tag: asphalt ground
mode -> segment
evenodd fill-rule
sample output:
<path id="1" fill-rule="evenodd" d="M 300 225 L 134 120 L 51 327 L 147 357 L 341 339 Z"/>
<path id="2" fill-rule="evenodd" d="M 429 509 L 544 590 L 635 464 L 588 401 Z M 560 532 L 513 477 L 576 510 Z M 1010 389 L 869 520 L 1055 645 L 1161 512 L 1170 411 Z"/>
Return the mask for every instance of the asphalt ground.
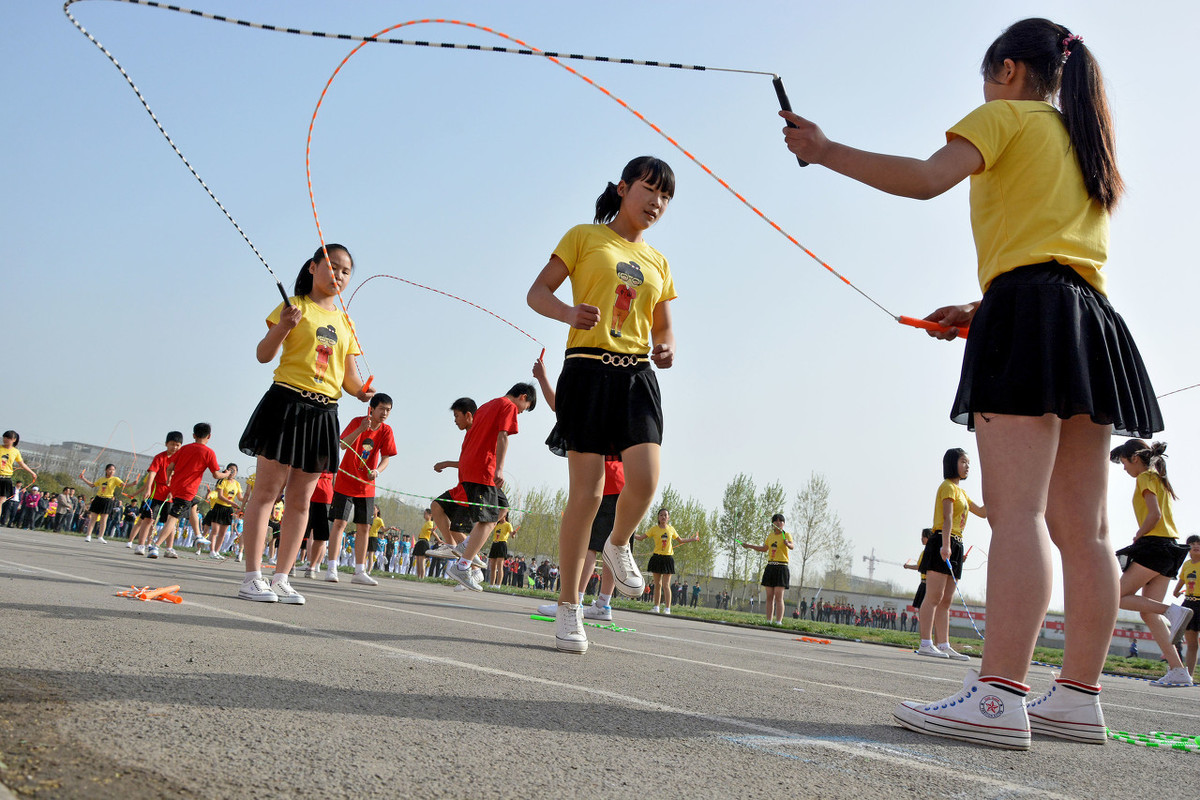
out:
<path id="1" fill-rule="evenodd" d="M 1195 783 L 1200 755 L 1113 742 L 1101 747 L 1036 737 L 1030 753 L 995 750 L 912 733 L 893 724 L 890 710 L 902 699 L 936 700 L 959 690 L 967 666 L 915 657 L 907 650 L 852 642 L 808 643 L 782 631 L 735 628 L 672 617 L 617 611 L 615 622 L 633 633 L 588 628 L 591 647 L 583 657 L 555 652 L 553 623 L 530 620 L 537 601 L 496 593 L 456 593 L 443 584 L 383 579 L 377 588 L 294 578 L 309 602 L 301 607 L 237 600 L 241 564 L 194 558 L 148 561 L 117 543 L 84 543 L 80 538 L 4 528 L 0 534 L 0 778 L 19 797 L 151 798 L 536 797 L 914 797 L 1126 797 L 1176 793 Z M 1110 728 L 1200 734 L 1200 689 L 1163 689 L 1115 676 L 1104 683 L 1104 707 Z M 184 603 L 144 602 L 115 596 L 129 586 L 180 585 Z M 1029 679 L 1038 694 L 1050 684 L 1050 670 L 1034 666 Z"/>

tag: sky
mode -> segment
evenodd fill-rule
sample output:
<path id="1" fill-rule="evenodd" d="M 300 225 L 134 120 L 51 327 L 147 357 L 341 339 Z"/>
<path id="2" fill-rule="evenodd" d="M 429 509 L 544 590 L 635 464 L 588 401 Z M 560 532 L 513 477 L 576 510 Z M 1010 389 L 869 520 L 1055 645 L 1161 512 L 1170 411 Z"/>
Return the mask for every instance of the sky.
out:
<path id="1" fill-rule="evenodd" d="M 679 297 L 671 306 L 679 346 L 674 368 L 660 373 L 665 418 L 662 481 L 714 508 L 737 472 L 797 491 L 815 471 L 826 476 L 860 576 L 867 554 L 897 565 L 917 554 L 919 529 L 930 524 L 943 451 L 954 446 L 975 453 L 973 436 L 947 419 L 963 349 L 901 326 L 774 231 L 659 135 L 591 87 L 543 58 L 373 44 L 352 58 L 331 86 L 314 128 L 312 178 L 323 233 L 355 254 L 354 287 L 376 273 L 403 277 L 484 305 L 530 337 L 466 305 L 392 280 L 373 280 L 349 305 L 377 388 L 393 396 L 398 455 L 380 483 L 391 490 L 436 496 L 454 478 L 432 472 L 433 462 L 456 457 L 461 440 L 447 407 L 459 395 L 487 401 L 524 379 L 543 346 L 551 373 L 560 371 L 566 328 L 529 310 L 524 295 L 566 229 L 592 217 L 595 198 L 631 157 L 653 153 L 674 165 L 676 198 L 646 239 L 669 258 Z M 251 467 L 236 441 L 274 370 L 253 357 L 278 292 L 258 259 L 169 148 L 117 70 L 71 25 L 55 0 L 0 6 L 0 61 L 7 76 L 0 200 L 9 369 L 0 425 L 38 443 L 77 440 L 153 452 L 167 431 L 209 421 L 218 458 Z M 1113 219 L 1108 277 L 1111 297 L 1138 340 L 1158 395 L 1200 382 L 1193 353 L 1200 329 L 1191 229 L 1199 167 L 1187 148 L 1200 125 L 1188 50 L 1167 32 L 1199 29 L 1200 5 L 1162 2 L 1154 14 L 1134 15 L 1120 2 L 1003 3 L 633 2 L 289 2 L 194 0 L 196 9 L 291 27 L 365 35 L 411 19 L 454 18 L 494 27 L 542 49 L 766 71 L 782 75 L 795 110 L 852 146 L 924 158 L 943 144 L 945 130 L 983 101 L 978 60 L 1008 23 L 1048 13 L 1083 37 L 1104 68 L 1128 193 Z M 320 91 L 353 43 L 271 33 L 108 0 L 87 0 L 71 11 L 124 65 L 174 140 L 287 286 L 318 242 L 305 179 L 305 140 Z M 939 306 L 978 298 L 966 183 L 926 203 L 887 196 L 815 166 L 801 170 L 784 148 L 770 76 L 568 62 L 624 98 L 890 313 L 921 316 Z M 1162 399 L 1180 531 L 1200 533 L 1198 388 Z M 566 465 L 542 446 L 553 416 L 541 407 L 521 418 L 505 470 L 519 488 L 566 487 Z M 1114 544 L 1125 544 L 1134 532 L 1131 479 L 1113 466 L 1108 500 Z M 982 596 L 990 531 L 972 517 L 964 590 Z M 505 45 L 486 33 L 449 25 L 414 25 L 391 34 L 403 38 Z M 905 584 L 913 574 L 883 562 L 875 576 Z M 963 487 L 983 502 L 977 469 Z M 343 423 L 360 409 L 353 399 L 342 402 Z"/>

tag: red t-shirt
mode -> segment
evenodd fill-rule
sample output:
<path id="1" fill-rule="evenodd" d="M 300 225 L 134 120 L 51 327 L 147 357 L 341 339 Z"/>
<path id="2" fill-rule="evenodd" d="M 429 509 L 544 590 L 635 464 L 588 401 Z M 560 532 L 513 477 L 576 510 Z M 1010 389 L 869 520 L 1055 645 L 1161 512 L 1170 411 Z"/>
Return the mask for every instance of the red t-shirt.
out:
<path id="1" fill-rule="evenodd" d="M 195 496 L 206 471 L 217 472 L 221 469 L 214 451 L 206 445 L 194 442 L 183 446 L 176 453 L 169 489 L 175 500 L 192 500 Z"/>
<path id="2" fill-rule="evenodd" d="M 506 396 L 489 401 L 478 408 L 471 427 L 464 437 L 458 468 L 460 481 L 491 486 L 495 485 L 497 433 L 503 431 L 510 435 L 518 434 L 517 418 L 518 410 L 512 400 Z"/>
<path id="3" fill-rule="evenodd" d="M 618 495 L 622 490 L 625 483 L 623 464 L 621 460 L 615 458 L 611 460 L 606 459 L 605 464 L 605 475 L 604 486 L 602 494 L 606 496 L 611 495 Z"/>
<path id="4" fill-rule="evenodd" d="M 170 474 L 171 468 L 175 461 L 176 454 L 170 454 L 165 450 L 154 457 L 147 471 L 155 473 L 152 499 L 159 501 L 165 501 L 170 494 Z"/>
<path id="5" fill-rule="evenodd" d="M 333 491 L 333 477 L 332 473 L 322 473 L 314 489 L 310 502 L 328 504 L 332 501 Z"/>
<path id="6" fill-rule="evenodd" d="M 369 477 L 369 470 L 376 468 L 382 457 L 390 457 L 397 454 L 393 432 L 390 426 L 385 423 L 376 430 L 364 430 L 353 443 L 353 447 L 346 449 L 333 484 L 334 491 L 349 497 L 375 497 L 375 480 Z M 358 428 L 366 417 L 361 416 L 353 419 L 340 435 L 344 441 L 352 432 Z"/>

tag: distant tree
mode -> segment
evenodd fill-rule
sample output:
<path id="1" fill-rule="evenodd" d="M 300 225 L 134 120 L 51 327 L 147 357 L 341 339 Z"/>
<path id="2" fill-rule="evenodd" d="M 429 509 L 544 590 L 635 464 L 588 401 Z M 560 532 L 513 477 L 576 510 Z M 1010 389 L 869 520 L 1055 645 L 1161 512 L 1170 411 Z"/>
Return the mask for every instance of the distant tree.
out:
<path id="1" fill-rule="evenodd" d="M 758 506 L 754 481 L 748 474 L 740 473 L 726 486 L 715 533 L 716 549 L 725 559 L 730 594 L 734 597 L 750 577 L 754 563 L 750 557 L 754 552 L 741 546 L 742 542 L 757 536 L 756 526 L 761 514 Z"/>
<path id="2" fill-rule="evenodd" d="M 830 488 L 824 476 L 818 473 L 812 473 L 808 482 L 797 495 L 791 513 L 791 524 L 796 546 L 791 558 L 800 566 L 800 586 L 804 586 L 806 576 L 810 563 L 823 556 L 830 556 L 841 549 L 846 549 L 847 567 L 849 559 L 840 519 L 830 506 Z"/>

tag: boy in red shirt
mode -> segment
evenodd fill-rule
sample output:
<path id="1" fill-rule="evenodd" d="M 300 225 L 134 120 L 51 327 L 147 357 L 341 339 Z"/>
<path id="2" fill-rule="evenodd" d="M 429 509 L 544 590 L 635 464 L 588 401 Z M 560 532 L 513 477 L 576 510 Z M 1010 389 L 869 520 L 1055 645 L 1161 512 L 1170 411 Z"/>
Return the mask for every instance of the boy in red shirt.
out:
<path id="1" fill-rule="evenodd" d="M 135 555 L 146 556 L 146 543 L 150 532 L 156 523 L 161 508 L 169 495 L 170 474 L 176 453 L 183 445 L 183 434 L 178 431 L 170 431 L 165 438 L 165 450 L 154 457 L 145 474 L 145 487 L 142 506 L 138 521 L 130 537 L 136 542 Z"/>
<path id="2" fill-rule="evenodd" d="M 176 453 L 169 488 L 172 500 L 167 513 L 167 519 L 162 531 L 149 548 L 147 558 L 158 558 L 158 545 L 165 541 L 172 543 L 179 520 L 185 511 L 189 512 L 192 529 L 197 532 L 201 531 L 197 505 L 197 495 L 204 474 L 207 470 L 217 479 L 229 478 L 230 472 L 221 470 L 215 452 L 206 445 L 211 437 L 211 425 L 202 422 L 195 425 L 193 429 L 194 442 L 179 449 Z M 170 543 L 164 555 L 170 558 L 178 558 Z"/>
<path id="3" fill-rule="evenodd" d="M 460 557 L 447 565 L 447 575 L 469 590 L 481 592 L 483 587 L 472 574 L 473 562 L 497 522 L 499 509 L 508 505 L 498 485 L 503 483 L 503 465 L 508 445 L 508 436 L 518 434 L 517 416 L 525 410 L 532 410 L 536 405 L 537 395 L 533 385 L 526 383 L 517 383 L 502 397 L 490 401 L 479 407 L 465 436 L 457 465 L 461 486 L 467 503 L 458 514 L 473 523 L 472 533 L 460 552 Z"/>
<path id="4" fill-rule="evenodd" d="M 377 476 L 386 469 L 391 457 L 397 454 L 393 431 L 386 422 L 393 405 L 392 399 L 385 393 L 376 393 L 371 399 L 368 415 L 352 419 L 342 433 L 340 443 L 345 451 L 333 484 L 334 493 L 329 512 L 331 522 L 328 551 L 331 555 L 326 574 L 326 581 L 338 582 L 337 561 L 332 555 L 338 553 L 342 535 L 353 513 L 353 520 L 364 534 L 372 520 Z M 366 570 L 367 536 L 355 535 L 354 548 L 355 572 L 350 582 L 365 585 L 378 585 Z"/>

